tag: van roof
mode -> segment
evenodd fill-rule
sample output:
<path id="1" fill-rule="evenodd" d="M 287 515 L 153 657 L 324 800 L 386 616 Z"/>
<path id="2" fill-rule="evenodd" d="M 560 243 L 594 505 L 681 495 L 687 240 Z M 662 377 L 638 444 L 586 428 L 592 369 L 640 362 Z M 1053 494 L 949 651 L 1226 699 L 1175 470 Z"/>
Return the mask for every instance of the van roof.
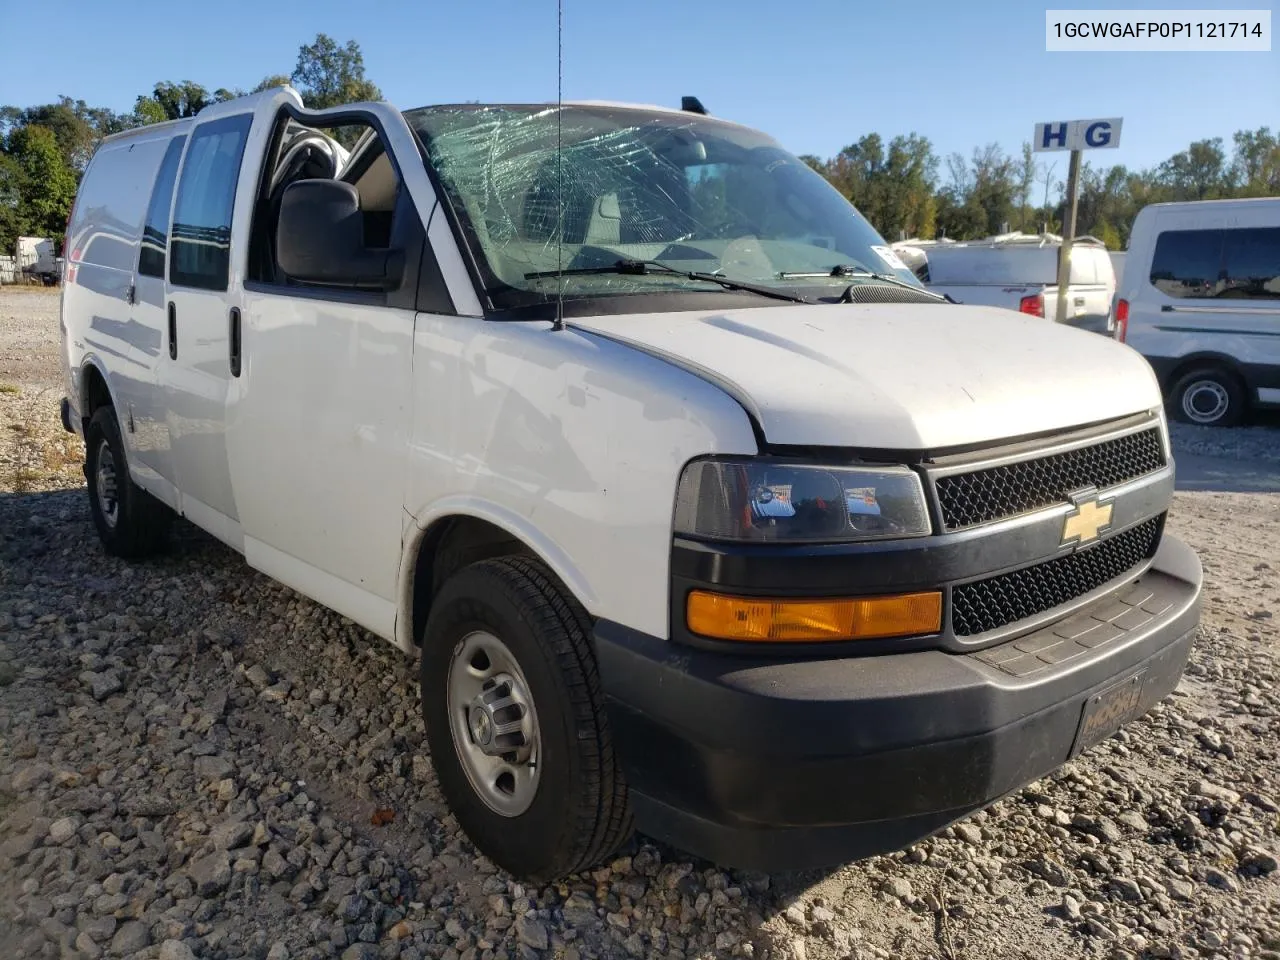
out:
<path id="1" fill-rule="evenodd" d="M 1219 209 L 1240 206 L 1275 204 L 1280 203 L 1280 197 L 1254 197 L 1252 198 L 1239 198 L 1186 201 L 1168 201 L 1150 204 L 1143 208 L 1144 211 L 1148 209 Z"/>
<path id="2" fill-rule="evenodd" d="M 700 114 L 693 114 L 680 108 L 659 105 L 602 100 L 566 100 L 562 103 L 566 107 L 594 107 L 664 113 L 683 116 L 705 116 Z M 180 118 L 128 129 L 103 138 L 102 144 L 124 141 L 144 135 L 151 135 L 169 128 L 175 133 L 200 119 L 196 117 Z M 555 107 L 555 102 L 494 102 L 488 103 L 453 104 L 447 103 L 425 105 L 413 109 L 431 110 L 458 107 L 480 108 L 491 107 L 540 108 Z M 721 117 L 705 115 L 706 119 L 738 126 L 743 125 Z M 256 99 L 269 91 L 236 99 Z"/>
<path id="3" fill-rule="evenodd" d="M 604 108 L 612 110 L 627 110 L 650 113 L 670 114 L 674 116 L 689 117 L 746 128 L 744 124 L 708 113 L 702 114 L 664 105 L 602 100 L 565 100 L 562 105 L 566 108 Z M 543 110 L 555 108 L 557 102 L 531 101 L 527 102 L 505 101 L 490 102 L 426 104 L 403 112 L 466 109 L 507 108 L 521 110 Z"/>
<path id="4" fill-rule="evenodd" d="M 175 133 L 189 126 L 194 122 L 194 118 L 179 118 L 132 128 L 104 137 L 100 143 L 104 144 L 125 141 L 145 135 L 149 136 L 161 131 L 169 130 Z"/>

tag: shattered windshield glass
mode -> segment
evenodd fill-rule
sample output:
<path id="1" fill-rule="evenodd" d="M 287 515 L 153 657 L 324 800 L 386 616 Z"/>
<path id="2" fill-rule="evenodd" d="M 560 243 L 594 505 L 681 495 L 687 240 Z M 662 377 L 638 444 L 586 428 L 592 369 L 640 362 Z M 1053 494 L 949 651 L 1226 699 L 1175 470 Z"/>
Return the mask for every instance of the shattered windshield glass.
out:
<path id="1" fill-rule="evenodd" d="M 553 299 L 559 282 L 566 298 L 718 289 L 715 284 L 680 275 L 691 271 L 774 287 L 831 283 L 823 275 L 881 274 L 919 288 L 920 284 L 855 208 L 813 170 L 760 132 L 699 115 L 603 106 L 565 105 L 560 124 L 561 161 L 557 170 L 557 112 L 555 106 L 460 106 L 427 107 L 404 114 L 422 141 L 482 273 L 490 300 L 501 308 Z M 609 272 L 620 260 L 653 262 L 678 271 Z M 557 278 L 558 269 L 585 271 L 602 270 Z"/>

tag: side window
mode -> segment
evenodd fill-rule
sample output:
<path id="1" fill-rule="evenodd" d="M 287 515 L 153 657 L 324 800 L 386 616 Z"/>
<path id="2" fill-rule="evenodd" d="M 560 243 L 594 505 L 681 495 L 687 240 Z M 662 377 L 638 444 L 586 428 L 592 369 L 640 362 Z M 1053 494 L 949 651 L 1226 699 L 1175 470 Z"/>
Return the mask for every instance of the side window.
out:
<path id="1" fill-rule="evenodd" d="M 1178 298 L 1210 298 L 1216 296 L 1221 269 L 1224 230 L 1189 230 L 1185 231 L 1168 231 L 1160 234 L 1157 239 L 1150 274 L 1150 283 L 1168 296 Z"/>
<path id="2" fill-rule="evenodd" d="M 1223 288 L 1218 295 L 1229 298 L 1254 299 L 1280 299 L 1280 227 L 1242 229 L 1227 231 L 1223 251 Z"/>
<path id="3" fill-rule="evenodd" d="M 236 191 L 245 144 L 252 121 L 252 114 L 242 114 L 200 124 L 193 132 L 183 165 L 174 209 L 169 280 L 174 285 L 221 291 L 228 285 L 231 224 Z"/>
<path id="4" fill-rule="evenodd" d="M 168 226 L 174 188 L 178 166 L 186 140 L 186 135 L 180 135 L 171 140 L 161 163 L 146 215 L 138 263 L 138 274 L 159 278 L 164 278 Z"/>

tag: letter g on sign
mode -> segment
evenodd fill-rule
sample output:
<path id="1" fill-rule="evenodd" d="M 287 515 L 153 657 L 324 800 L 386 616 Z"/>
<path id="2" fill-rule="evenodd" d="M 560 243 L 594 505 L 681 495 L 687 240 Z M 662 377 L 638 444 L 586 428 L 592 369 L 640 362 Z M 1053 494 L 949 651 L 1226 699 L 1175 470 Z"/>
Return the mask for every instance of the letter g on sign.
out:
<path id="1" fill-rule="evenodd" d="M 1085 131 L 1085 141 L 1088 146 L 1098 148 L 1107 146 L 1112 138 L 1111 125 L 1109 121 L 1098 121 L 1089 125 Z"/>

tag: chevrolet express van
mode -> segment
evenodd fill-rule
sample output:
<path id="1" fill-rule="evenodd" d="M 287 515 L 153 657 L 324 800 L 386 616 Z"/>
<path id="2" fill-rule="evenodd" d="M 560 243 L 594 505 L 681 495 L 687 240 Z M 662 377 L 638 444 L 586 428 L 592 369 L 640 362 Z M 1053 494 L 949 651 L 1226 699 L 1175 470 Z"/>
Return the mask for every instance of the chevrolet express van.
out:
<path id="1" fill-rule="evenodd" d="M 818 175 L 764 134 L 702 113 L 606 103 L 445 105 L 400 112 L 381 102 L 310 112 L 286 87 L 106 139 L 88 166 L 70 222 L 63 314 L 67 428 L 84 435 L 91 514 L 107 554 L 137 558 L 162 548 L 167 524 L 180 513 L 272 576 L 418 658 L 429 752 L 447 801 L 476 847 L 512 873 L 545 880 L 606 859 L 636 829 L 727 865 L 772 869 L 835 863 L 908 845 L 1045 774 L 1143 713 L 1178 683 L 1199 618 L 1201 571 L 1197 556 L 1165 530 L 1174 472 L 1158 385 L 1142 356 L 1115 341 L 1003 310 L 953 304 L 924 290 L 859 213 Z"/>
<path id="2" fill-rule="evenodd" d="M 1280 197 L 1153 204 L 1141 210 L 1135 220 L 1129 247 L 1129 265 L 1116 296 L 1116 337 L 1144 354 L 1155 370 L 1167 397 L 1170 414 L 1188 423 L 1226 427 L 1239 423 L 1251 409 L 1280 409 Z"/>

